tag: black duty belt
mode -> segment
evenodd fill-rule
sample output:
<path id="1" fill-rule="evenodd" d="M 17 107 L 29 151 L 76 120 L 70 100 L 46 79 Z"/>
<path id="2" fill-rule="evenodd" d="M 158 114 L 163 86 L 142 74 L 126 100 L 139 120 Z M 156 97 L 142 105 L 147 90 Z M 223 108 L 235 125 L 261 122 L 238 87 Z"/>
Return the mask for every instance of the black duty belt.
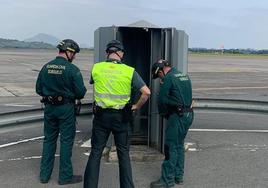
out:
<path id="1" fill-rule="evenodd" d="M 191 112 L 193 112 L 193 108 L 178 108 L 178 112 L 186 113 Z"/>
<path id="2" fill-rule="evenodd" d="M 40 101 L 41 103 L 55 105 L 61 105 L 69 103 L 75 103 L 75 99 L 72 99 L 68 97 L 62 96 L 43 96 L 41 100 Z"/>
<path id="3" fill-rule="evenodd" d="M 123 109 L 104 108 L 101 107 L 96 105 L 96 102 L 94 102 L 93 105 L 93 114 L 96 116 L 100 116 L 104 113 L 118 113 L 122 114 L 122 122 L 125 123 L 131 122 L 133 117 L 132 116 L 133 113 L 131 109 L 132 107 L 133 106 L 129 103 L 126 104 Z"/>
<path id="4" fill-rule="evenodd" d="M 193 108 L 191 107 L 186 106 L 182 107 L 176 106 L 169 106 L 169 111 L 174 112 L 184 113 L 193 112 Z"/>
<path id="5" fill-rule="evenodd" d="M 122 109 L 118 109 L 108 108 L 102 108 L 103 112 L 122 112 Z"/>
<path id="6" fill-rule="evenodd" d="M 181 118 L 185 112 L 186 113 L 193 112 L 193 108 L 191 107 L 184 107 L 186 106 L 182 107 L 174 106 L 169 106 L 169 109 L 167 114 L 166 115 L 168 116 L 174 113 L 178 114 Z"/>

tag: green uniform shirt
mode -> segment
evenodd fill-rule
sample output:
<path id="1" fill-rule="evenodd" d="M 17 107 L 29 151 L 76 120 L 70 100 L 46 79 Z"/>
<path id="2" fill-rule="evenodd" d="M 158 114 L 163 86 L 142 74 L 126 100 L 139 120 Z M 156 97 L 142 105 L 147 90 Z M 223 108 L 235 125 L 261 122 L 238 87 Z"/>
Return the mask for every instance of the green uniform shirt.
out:
<path id="1" fill-rule="evenodd" d="M 38 78 L 36 84 L 36 93 L 40 95 L 41 96 L 56 96 L 60 95 L 74 99 L 82 99 L 87 91 L 84 85 L 83 79 L 80 71 L 78 67 L 71 63 L 66 60 L 65 58 L 58 56 L 53 60 L 44 65 L 41 70 L 38 76 Z"/>
<path id="2" fill-rule="evenodd" d="M 159 100 L 158 106 L 159 112 L 160 113 L 166 113 L 168 110 L 168 106 L 173 106 L 190 107 L 192 102 L 192 88 L 191 81 L 188 75 L 183 74 L 175 69 L 176 68 L 171 68 L 171 69 L 165 76 L 162 80 L 163 82 L 160 87 Z"/>

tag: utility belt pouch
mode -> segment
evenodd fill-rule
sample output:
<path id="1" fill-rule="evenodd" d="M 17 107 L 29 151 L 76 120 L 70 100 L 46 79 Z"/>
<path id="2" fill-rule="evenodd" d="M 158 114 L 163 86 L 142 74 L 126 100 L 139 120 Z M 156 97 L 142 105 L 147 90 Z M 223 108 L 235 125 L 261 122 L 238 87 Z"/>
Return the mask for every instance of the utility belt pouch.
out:
<path id="1" fill-rule="evenodd" d="M 103 112 L 103 111 L 102 107 L 96 105 L 96 102 L 93 102 L 93 114 L 96 116 L 101 116 Z"/>
<path id="2" fill-rule="evenodd" d="M 180 117 L 184 116 L 183 115 L 183 111 L 184 112 L 182 107 L 180 106 L 169 106 L 167 112 L 166 117 L 167 115 L 167 119 L 171 114 L 175 113 Z"/>
<path id="3" fill-rule="evenodd" d="M 132 104 L 131 103 L 127 103 L 122 110 L 122 122 L 127 123 L 127 122 L 131 122 L 133 120 L 133 116 L 131 108 L 132 108 Z"/>
<path id="4" fill-rule="evenodd" d="M 42 97 L 40 100 L 40 102 L 45 104 L 47 102 L 45 98 L 46 97 Z"/>
<path id="5" fill-rule="evenodd" d="M 184 113 L 193 112 L 193 111 L 192 107 L 175 106 L 174 106 L 169 106 L 167 111 L 164 116 L 164 118 L 168 119 L 171 114 L 176 113 L 179 117 L 183 117 L 183 115 Z"/>
<path id="6" fill-rule="evenodd" d="M 177 106 L 176 112 L 179 117 L 182 117 L 184 112 L 182 108 L 178 107 Z"/>
<path id="7" fill-rule="evenodd" d="M 179 107 L 178 106 L 176 112 L 180 118 L 181 117 L 182 117 L 184 113 L 193 112 L 193 111 L 192 107 L 183 108 Z"/>

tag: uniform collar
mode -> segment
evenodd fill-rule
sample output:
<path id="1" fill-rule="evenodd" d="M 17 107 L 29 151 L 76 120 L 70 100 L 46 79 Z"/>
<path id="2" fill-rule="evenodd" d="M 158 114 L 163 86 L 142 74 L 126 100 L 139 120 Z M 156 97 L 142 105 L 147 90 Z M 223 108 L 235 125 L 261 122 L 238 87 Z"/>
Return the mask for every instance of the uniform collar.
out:
<path id="1" fill-rule="evenodd" d="M 166 74 L 166 75 L 174 71 L 176 70 L 174 69 L 176 68 L 172 67 L 171 68 Z"/>
<path id="2" fill-rule="evenodd" d="M 67 59 L 61 56 L 56 56 L 57 61 L 58 60 L 60 60 L 69 61 Z"/>

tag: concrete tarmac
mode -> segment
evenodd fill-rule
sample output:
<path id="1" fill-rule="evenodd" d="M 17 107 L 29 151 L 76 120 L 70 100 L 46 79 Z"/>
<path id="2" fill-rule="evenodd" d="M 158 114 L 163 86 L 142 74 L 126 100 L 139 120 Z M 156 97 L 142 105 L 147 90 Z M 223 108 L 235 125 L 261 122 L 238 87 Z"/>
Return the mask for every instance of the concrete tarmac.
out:
<path id="1" fill-rule="evenodd" d="M 268 79 L 267 75 L 268 71 L 268 58 L 265 56 L 249 56 L 241 55 L 243 56 L 221 55 L 201 55 L 193 54 L 189 56 L 189 67 L 188 65 L 189 74 L 191 77 L 193 85 L 193 96 L 196 98 L 200 97 L 211 98 L 233 99 L 256 100 L 264 101 L 268 101 Z"/>
<path id="2" fill-rule="evenodd" d="M 268 167 L 266 157 L 268 153 L 268 128 L 264 122 L 268 122 L 268 115 L 258 115 L 256 119 L 252 118 L 254 114 L 222 112 L 213 113 L 209 113 L 202 111 L 196 111 L 196 118 L 188 134 L 186 141 L 190 146 L 189 150 L 185 153 L 185 180 L 184 185 L 174 187 L 195 188 L 231 188 L 246 187 L 251 188 L 255 187 L 264 188 L 267 184 Z M 1 152 L 0 159 L 0 187 L 11 188 L 51 188 L 62 187 L 57 184 L 58 177 L 59 157 L 59 146 L 56 153 L 56 157 L 53 174 L 48 184 L 40 184 L 38 180 L 42 146 L 42 123 L 33 123 L 14 127 L 0 128 L 0 148 Z M 163 155 L 154 150 L 144 147 L 131 146 L 133 177 L 136 188 L 148 188 L 151 181 L 156 180 L 160 175 L 162 159 Z M 73 151 L 73 165 L 75 174 L 83 174 L 87 161 L 90 148 L 81 146 L 91 137 L 91 118 L 88 116 L 81 116 L 78 120 L 77 131 Z M 118 162 L 108 162 L 104 157 L 101 163 L 101 167 L 99 183 L 99 188 L 119 188 Z M 147 155 L 152 154 L 155 158 L 141 162 L 134 155 Z M 75 188 L 82 187 L 82 183 L 64 186 Z M 253 123 L 259 126 L 252 126 Z"/>
<path id="3" fill-rule="evenodd" d="M 240 99 L 268 101 L 268 59 L 264 56 L 239 56 L 217 55 L 201 55 L 189 54 L 188 71 L 193 83 L 193 97 L 196 98 L 200 97 L 211 98 Z M 33 107 L 40 106 L 39 98 L 35 92 L 35 84 L 37 77 L 39 71 L 44 64 L 53 59 L 57 54 L 57 50 L 45 50 L 13 49 L 0 49 L 0 60 L 1 64 L 0 75 L 0 112 Z M 84 81 L 88 91 L 85 99 L 88 100 L 92 99 L 92 86 L 89 85 L 90 71 L 94 61 L 92 51 L 85 50 L 79 53 L 73 63 L 79 67 L 84 78 Z"/>

